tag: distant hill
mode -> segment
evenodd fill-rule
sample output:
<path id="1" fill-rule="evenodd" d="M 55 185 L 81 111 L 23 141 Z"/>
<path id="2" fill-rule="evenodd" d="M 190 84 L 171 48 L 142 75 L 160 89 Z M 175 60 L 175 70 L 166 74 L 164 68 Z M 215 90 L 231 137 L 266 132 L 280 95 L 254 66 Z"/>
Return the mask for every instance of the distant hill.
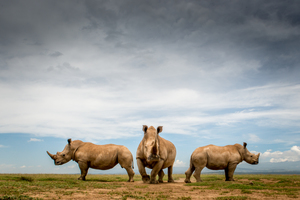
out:
<path id="1" fill-rule="evenodd" d="M 251 165 L 244 162 L 238 165 L 236 170 L 235 173 L 238 174 L 300 174 L 300 161 L 296 161 L 298 162 L 284 162 L 278 163 L 262 162 L 257 165 Z M 122 169 L 119 165 L 114 168 L 109 170 L 97 170 L 89 169 L 89 173 L 92 174 L 127 174 L 125 169 Z M 184 174 L 188 167 L 174 167 L 173 172 L 175 174 Z M 225 170 L 210 170 L 206 168 L 204 168 L 202 173 L 214 173 L 223 174 Z M 136 167 L 135 166 L 134 173 L 139 174 L 138 168 Z M 146 169 L 147 173 L 149 174 L 151 170 L 150 169 Z M 164 169 L 165 174 L 167 174 L 167 169 Z"/>

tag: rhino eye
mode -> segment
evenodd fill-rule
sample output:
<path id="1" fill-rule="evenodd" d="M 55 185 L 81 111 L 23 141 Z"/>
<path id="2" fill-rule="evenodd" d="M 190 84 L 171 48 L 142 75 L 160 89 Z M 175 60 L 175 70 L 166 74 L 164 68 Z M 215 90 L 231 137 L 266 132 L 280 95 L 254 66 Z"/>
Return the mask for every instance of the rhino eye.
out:
<path id="1" fill-rule="evenodd" d="M 61 155 L 64 156 L 65 156 L 65 154 Z M 252 156 L 251 155 L 251 157 L 252 157 Z"/>
<path id="2" fill-rule="evenodd" d="M 252 154 L 251 157 L 253 157 Z"/>

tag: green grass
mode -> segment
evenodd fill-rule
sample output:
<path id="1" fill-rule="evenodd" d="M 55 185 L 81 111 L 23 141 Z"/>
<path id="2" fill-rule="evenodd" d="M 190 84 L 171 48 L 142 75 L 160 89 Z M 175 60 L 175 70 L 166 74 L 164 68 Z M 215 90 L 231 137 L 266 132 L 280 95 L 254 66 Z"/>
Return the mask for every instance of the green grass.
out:
<path id="1" fill-rule="evenodd" d="M 265 196 L 277 196 L 275 195 L 285 196 L 285 195 L 291 198 L 299 198 L 300 182 L 300 175 L 235 175 L 234 177 L 236 181 L 228 182 L 224 181 L 224 177 L 221 175 L 205 175 L 205 174 L 201 176 L 203 182 L 195 183 L 189 183 L 184 185 L 189 186 L 193 186 L 193 190 L 197 189 L 201 189 L 205 188 L 207 190 L 222 190 L 226 189 L 230 191 L 239 190 L 243 194 L 247 194 L 251 195 L 253 192 L 262 194 Z M 245 196 L 240 196 L 236 197 L 234 196 L 229 199 L 244 199 Z M 225 196 L 224 197 L 220 197 L 217 199 L 225 199 L 229 197 Z M 224 194 L 224 191 L 221 193 Z"/>
<path id="2" fill-rule="evenodd" d="M 79 175 L 40 174 L 0 174 L 0 200 L 8 199 L 19 200 L 37 200 L 37 196 L 46 198 L 50 198 L 54 195 L 58 198 L 71 197 L 76 194 L 87 195 L 89 191 L 96 190 L 100 194 L 109 195 L 112 199 L 116 198 L 121 199 L 147 199 L 151 198 L 162 199 L 168 199 L 173 197 L 165 191 L 158 190 L 154 192 L 149 184 L 142 184 L 134 185 L 127 183 L 128 175 L 88 175 L 86 181 L 77 180 Z M 210 191 L 221 195 L 216 198 L 220 200 L 231 199 L 251 199 L 251 195 L 256 194 L 262 197 L 275 198 L 300 198 L 300 175 L 234 175 L 236 181 L 230 182 L 224 180 L 224 175 L 205 174 L 201 176 L 203 182 L 197 183 L 192 179 L 193 183 L 186 184 L 182 182 L 182 189 L 190 186 L 190 191 L 203 192 Z M 187 198 L 184 193 L 177 198 L 184 200 L 192 199 L 193 197 L 187 196 Z M 178 180 L 181 178 L 185 178 L 185 174 L 173 175 L 174 180 Z M 136 175 L 134 181 L 141 181 L 141 175 Z M 169 192 L 173 192 L 175 188 L 170 188 Z M 164 180 L 167 181 L 167 175 L 165 175 Z"/>

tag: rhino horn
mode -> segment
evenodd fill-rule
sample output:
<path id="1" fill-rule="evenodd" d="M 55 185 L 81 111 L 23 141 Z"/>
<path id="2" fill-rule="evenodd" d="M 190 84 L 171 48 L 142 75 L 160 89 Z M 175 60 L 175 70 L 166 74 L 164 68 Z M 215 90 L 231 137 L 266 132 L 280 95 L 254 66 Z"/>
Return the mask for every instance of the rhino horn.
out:
<path id="1" fill-rule="evenodd" d="M 54 155 L 50 153 L 47 151 L 47 153 L 54 161 L 56 159 L 56 155 Z"/>

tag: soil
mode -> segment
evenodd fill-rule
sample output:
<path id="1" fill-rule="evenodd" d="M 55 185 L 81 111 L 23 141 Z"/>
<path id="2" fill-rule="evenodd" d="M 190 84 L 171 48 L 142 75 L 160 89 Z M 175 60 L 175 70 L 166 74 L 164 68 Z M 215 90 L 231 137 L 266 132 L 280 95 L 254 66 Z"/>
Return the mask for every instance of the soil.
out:
<path id="1" fill-rule="evenodd" d="M 24 194 L 31 197 L 47 199 L 125 199 L 129 200 L 136 199 L 174 199 L 178 200 L 201 199 L 216 199 L 219 197 L 224 200 L 228 197 L 227 199 L 232 199 L 229 197 L 235 197 L 235 199 L 295 199 L 299 198 L 298 196 L 276 195 L 274 191 L 262 190 L 253 190 L 251 194 L 243 193 L 238 189 L 233 190 L 227 189 L 218 189 L 220 190 L 207 189 L 206 186 L 185 186 L 184 180 L 185 179 L 181 178 L 173 183 L 168 183 L 166 182 L 158 184 L 145 184 L 141 181 L 138 181 L 130 183 L 126 182 L 107 182 L 106 184 L 121 186 L 114 189 L 104 189 L 86 188 L 85 190 L 63 189 L 56 188 L 51 191 L 38 194 Z M 252 184 L 248 179 L 240 179 L 239 182 L 246 184 Z M 192 182 L 196 182 L 193 179 Z"/>

